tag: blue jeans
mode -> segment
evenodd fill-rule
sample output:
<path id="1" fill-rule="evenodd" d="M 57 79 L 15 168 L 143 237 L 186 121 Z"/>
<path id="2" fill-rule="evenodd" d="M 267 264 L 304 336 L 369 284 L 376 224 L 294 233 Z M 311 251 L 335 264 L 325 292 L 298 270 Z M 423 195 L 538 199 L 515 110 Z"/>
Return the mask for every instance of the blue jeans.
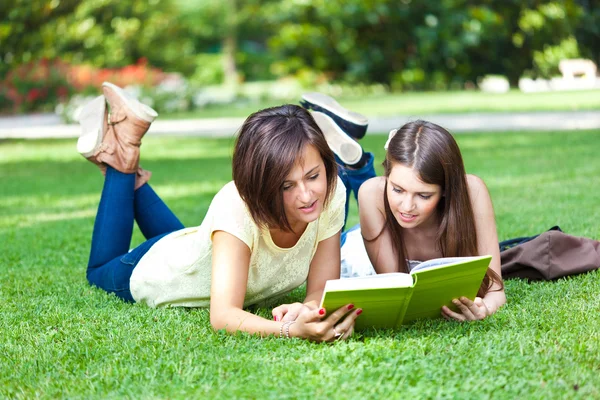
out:
<path id="1" fill-rule="evenodd" d="M 358 229 L 359 225 L 357 225 L 345 232 L 345 225 L 348 215 L 350 196 L 352 192 L 356 200 L 358 201 L 358 192 L 361 185 L 367 180 L 376 176 L 374 165 L 374 157 L 372 153 L 367 153 L 369 159 L 366 165 L 357 170 L 349 169 L 336 157 L 336 161 L 338 162 L 338 176 L 340 177 L 346 188 L 345 219 L 343 231 L 341 235 L 341 246 L 345 243 L 347 232 Z"/>
<path id="2" fill-rule="evenodd" d="M 89 283 L 130 302 L 135 301 L 131 295 L 129 281 L 134 268 L 142 257 L 150 248 L 156 242 L 167 234 L 185 228 L 179 220 L 158 196 L 149 185 L 145 184 L 134 192 L 135 174 L 124 174 L 108 166 L 99 206 L 94 225 L 90 256 L 86 275 Z M 131 243 L 134 219 L 147 240 L 129 252 L 129 247 Z"/>

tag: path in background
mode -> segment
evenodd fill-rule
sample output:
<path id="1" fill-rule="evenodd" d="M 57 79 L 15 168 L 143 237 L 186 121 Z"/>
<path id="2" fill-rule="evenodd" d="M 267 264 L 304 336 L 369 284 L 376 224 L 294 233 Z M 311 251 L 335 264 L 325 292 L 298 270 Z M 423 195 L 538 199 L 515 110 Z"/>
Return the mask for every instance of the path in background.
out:
<path id="1" fill-rule="evenodd" d="M 438 124 L 455 133 L 474 132 L 537 130 L 555 130 L 600 129 L 600 111 L 552 111 L 544 112 L 476 113 L 424 115 L 402 115 L 391 117 L 370 117 L 369 134 L 385 134 L 411 120 L 422 119 Z M 62 123 L 59 117 L 53 114 L 34 115 L 7 117 L 0 118 L 0 139 L 15 138 L 35 139 L 42 138 L 74 138 L 80 135 L 79 125 L 69 125 Z M 234 135 L 243 123 L 244 118 L 227 118 L 172 120 L 163 120 L 158 119 L 152 125 L 149 131 L 150 135 L 174 135 L 220 137 L 229 137 Z"/>

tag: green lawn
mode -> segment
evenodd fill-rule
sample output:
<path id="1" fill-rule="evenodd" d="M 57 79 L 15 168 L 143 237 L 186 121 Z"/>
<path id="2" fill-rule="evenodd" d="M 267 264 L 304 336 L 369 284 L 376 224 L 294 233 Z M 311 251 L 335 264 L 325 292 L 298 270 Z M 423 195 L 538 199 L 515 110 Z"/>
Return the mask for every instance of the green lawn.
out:
<path id="1" fill-rule="evenodd" d="M 211 330 L 207 310 L 153 309 L 127 304 L 87 285 L 84 273 L 102 178 L 95 167 L 76 154 L 74 141 L 44 140 L 36 141 L 0 141 L 0 398 L 170 398 L 185 399 L 226 398 L 360 398 L 486 398 L 527 399 L 600 398 L 600 272 L 596 272 L 554 282 L 530 283 L 515 280 L 506 282 L 508 304 L 492 317 L 480 322 L 460 324 L 443 320 L 421 321 L 397 330 L 365 332 L 344 343 L 316 344 L 300 340 L 261 339 L 247 335 L 232 336 Z M 600 134 L 590 131 L 538 133 L 531 132 L 457 136 L 468 170 L 486 180 L 494 200 L 500 239 L 538 233 L 558 223 L 568 233 L 600 239 Z M 155 172 L 151 182 L 187 226 L 200 223 L 214 193 L 230 178 L 231 139 L 148 137 L 143 146 L 143 166 Z M 364 147 L 375 150 L 378 161 L 382 160 L 384 135 L 365 138 Z M 303 291 L 299 288 L 287 300 L 301 299 Z M 270 309 L 258 309 L 259 314 L 270 316 Z M 134 245 L 143 240 L 137 231 Z M 350 223 L 358 221 L 354 210 Z"/>
<path id="2" fill-rule="evenodd" d="M 504 94 L 487 93 L 475 91 L 433 92 L 412 92 L 360 97 L 339 98 L 339 100 L 346 108 L 371 116 L 452 113 L 487 112 L 549 111 L 600 110 L 600 90 L 586 91 L 534 93 L 523 93 L 517 90 L 513 90 Z M 175 119 L 190 118 L 245 117 L 258 109 L 279 105 L 282 102 L 273 100 L 258 103 L 249 102 L 236 104 L 229 106 L 215 106 L 190 112 L 173 114 L 161 114 L 161 118 L 171 118 Z"/>

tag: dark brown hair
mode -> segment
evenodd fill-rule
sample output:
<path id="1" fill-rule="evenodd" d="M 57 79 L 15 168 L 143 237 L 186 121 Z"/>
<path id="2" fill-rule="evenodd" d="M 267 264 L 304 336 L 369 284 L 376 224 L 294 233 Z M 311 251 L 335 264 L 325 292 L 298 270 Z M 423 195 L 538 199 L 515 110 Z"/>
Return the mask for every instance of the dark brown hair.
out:
<path id="1" fill-rule="evenodd" d="M 312 145 L 319 153 L 325 166 L 327 182 L 327 190 L 323 206 L 326 207 L 335 190 L 337 179 L 337 168 L 333 153 L 329 147 L 323 134 L 308 111 L 298 106 L 289 104 L 261 110 L 249 116 L 242 126 L 235 145 L 232 169 L 233 179 L 240 195 L 246 204 L 255 223 L 262 228 L 276 228 L 293 231 L 286 216 L 283 201 L 283 183 L 307 146 Z"/>
<path id="2" fill-rule="evenodd" d="M 389 142 L 384 164 L 385 176 L 389 177 L 394 164 L 400 164 L 414 169 L 423 183 L 439 185 L 443 194 L 437 206 L 438 223 L 437 242 L 444 257 L 477 256 L 477 236 L 473 211 L 470 199 L 463 160 L 458 145 L 450 133 L 440 126 L 426 121 L 419 120 L 403 125 Z M 384 228 L 389 228 L 402 272 L 408 272 L 406 260 L 406 250 L 402 233 L 403 229 L 397 222 L 391 210 L 387 197 L 387 179 L 384 194 L 386 214 L 386 224 Z M 483 297 L 489 290 L 495 281 L 502 287 L 502 279 L 489 268 L 477 296 Z"/>

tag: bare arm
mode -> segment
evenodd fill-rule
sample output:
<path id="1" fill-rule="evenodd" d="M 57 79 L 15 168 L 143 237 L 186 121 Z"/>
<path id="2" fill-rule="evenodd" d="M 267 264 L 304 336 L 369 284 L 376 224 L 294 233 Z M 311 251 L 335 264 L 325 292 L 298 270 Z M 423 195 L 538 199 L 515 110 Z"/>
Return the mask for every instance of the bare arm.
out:
<path id="1" fill-rule="evenodd" d="M 488 254 L 493 256 L 489 268 L 501 277 L 501 266 L 496 226 L 492 202 L 487 188 L 484 182 L 479 178 L 473 175 L 467 175 L 467 179 L 472 206 L 474 214 L 478 242 L 477 245 L 479 255 L 483 255 Z M 442 314 L 445 318 L 460 320 L 462 321 L 467 320 L 482 319 L 495 313 L 506 301 L 506 296 L 504 290 L 499 284 L 495 283 L 482 299 L 477 297 L 474 302 L 466 298 L 456 299 L 452 302 L 458 307 L 461 312 L 457 313 L 450 310 L 446 307 L 443 307 Z"/>
<path id="2" fill-rule="evenodd" d="M 246 292 L 251 252 L 245 243 L 231 234 L 221 231 L 216 231 L 213 236 L 212 272 L 211 283 L 210 318 L 212 326 L 216 329 L 225 329 L 229 332 L 243 331 L 267 336 L 271 334 L 279 335 L 281 323 L 265 319 L 243 310 L 244 299 Z"/>
<path id="3" fill-rule="evenodd" d="M 467 175 L 467 179 L 475 220 L 478 242 L 478 254 L 483 255 L 488 254 L 493 256 L 489 267 L 501 278 L 501 265 L 496 224 L 495 219 L 492 201 L 486 185 L 481 179 L 473 175 Z M 483 300 L 488 310 L 488 315 L 495 313 L 506 301 L 505 291 L 499 284 L 495 283 L 484 297 Z"/>
<path id="4" fill-rule="evenodd" d="M 326 281 L 332 279 L 339 279 L 340 275 L 340 231 L 333 236 L 320 242 L 319 243 L 316 252 L 311 262 L 309 273 L 307 280 L 307 294 L 304 303 L 311 308 L 318 307 L 322 296 Z"/>
<path id="5" fill-rule="evenodd" d="M 368 256 L 375 269 L 378 274 L 393 272 L 399 272 L 398 261 L 394 253 L 393 248 L 392 238 L 388 230 L 384 230 L 386 221 L 385 210 L 385 205 L 383 199 L 385 187 L 385 177 L 375 177 L 365 182 L 361 187 L 358 194 L 359 204 L 359 211 L 361 230 Z"/>

